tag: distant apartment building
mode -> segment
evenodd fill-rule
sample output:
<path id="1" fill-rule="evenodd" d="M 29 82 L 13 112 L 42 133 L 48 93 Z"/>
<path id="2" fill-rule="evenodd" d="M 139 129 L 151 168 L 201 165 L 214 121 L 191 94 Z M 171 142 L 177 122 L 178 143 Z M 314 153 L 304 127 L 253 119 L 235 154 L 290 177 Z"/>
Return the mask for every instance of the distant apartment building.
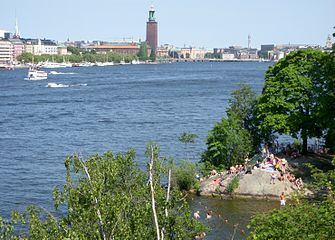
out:
<path id="1" fill-rule="evenodd" d="M 224 60 L 238 60 L 236 59 L 245 60 L 251 60 L 258 59 L 258 50 L 253 48 L 243 48 L 239 46 L 231 46 L 228 48 L 214 48 L 213 51 L 215 57 Z"/>
<path id="2" fill-rule="evenodd" d="M 12 63 L 13 59 L 13 46 L 11 42 L 3 39 L 4 40 L 0 40 L 0 64 L 7 64 Z"/>
<path id="3" fill-rule="evenodd" d="M 105 54 L 109 52 L 117 53 L 122 54 L 131 54 L 136 55 L 139 51 L 140 47 L 138 44 L 134 43 L 129 43 L 131 44 L 121 45 L 113 45 L 107 44 L 90 46 L 85 49 L 91 51 L 93 50 L 97 52 L 98 53 Z"/>
<path id="4" fill-rule="evenodd" d="M 304 49 L 321 49 L 321 46 L 314 44 L 280 44 L 276 45 L 272 44 L 268 44 L 264 45 L 261 45 L 260 57 L 265 58 L 272 60 L 279 60 L 283 58 L 288 54 L 293 51 Z"/>
<path id="5" fill-rule="evenodd" d="M 260 58 L 258 56 L 258 51 L 257 49 L 245 48 L 240 50 L 239 51 L 237 57 L 238 59 L 243 60 L 250 60 L 248 59 L 252 60 Z"/>
<path id="6" fill-rule="evenodd" d="M 204 59 L 207 51 L 204 49 L 200 48 L 188 47 L 183 47 L 185 48 L 181 48 L 180 53 L 180 58 L 187 59 Z"/>
<path id="7" fill-rule="evenodd" d="M 169 56 L 169 49 L 168 49 L 164 47 L 158 47 L 156 50 L 156 57 L 159 58 L 168 58 Z"/>
<path id="8" fill-rule="evenodd" d="M 67 51 L 67 47 L 64 45 L 59 45 L 57 49 L 57 54 L 60 55 L 69 55 L 72 54 Z"/>
<path id="9" fill-rule="evenodd" d="M 17 57 L 21 55 L 21 54 L 25 52 L 25 47 L 23 43 L 20 39 L 9 39 L 9 40 L 13 46 L 13 62 L 16 63 L 17 61 Z"/>
<path id="10" fill-rule="evenodd" d="M 58 47 L 56 43 L 54 41 L 45 39 L 23 39 L 23 41 L 25 45 L 25 51 L 34 55 L 42 55 L 46 54 L 51 55 L 57 55 L 58 53 Z"/>

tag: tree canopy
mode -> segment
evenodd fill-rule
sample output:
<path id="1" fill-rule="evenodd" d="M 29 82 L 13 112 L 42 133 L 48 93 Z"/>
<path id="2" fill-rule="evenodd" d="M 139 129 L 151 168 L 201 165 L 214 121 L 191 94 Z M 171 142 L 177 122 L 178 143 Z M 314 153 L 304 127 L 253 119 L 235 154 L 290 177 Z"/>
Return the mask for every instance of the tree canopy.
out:
<path id="1" fill-rule="evenodd" d="M 252 148 L 251 139 L 250 133 L 244 128 L 240 125 L 240 121 L 238 117 L 232 113 L 228 118 L 222 118 L 221 122 L 215 124 L 214 128 L 210 131 L 207 140 L 207 150 L 204 152 L 202 157 L 203 161 L 207 162 L 218 168 L 228 168 L 233 165 L 243 163 L 245 158 L 250 152 Z"/>
<path id="2" fill-rule="evenodd" d="M 257 117 L 261 124 L 261 128 L 265 131 L 277 132 L 281 134 L 289 134 L 296 138 L 299 134 L 303 140 L 303 151 L 307 152 L 307 138 L 312 137 L 321 137 L 323 128 L 320 121 L 319 97 L 320 81 L 325 78 L 322 71 L 327 54 L 317 50 L 307 50 L 301 50 L 292 52 L 273 66 L 266 72 L 264 89 L 258 100 L 257 109 Z"/>

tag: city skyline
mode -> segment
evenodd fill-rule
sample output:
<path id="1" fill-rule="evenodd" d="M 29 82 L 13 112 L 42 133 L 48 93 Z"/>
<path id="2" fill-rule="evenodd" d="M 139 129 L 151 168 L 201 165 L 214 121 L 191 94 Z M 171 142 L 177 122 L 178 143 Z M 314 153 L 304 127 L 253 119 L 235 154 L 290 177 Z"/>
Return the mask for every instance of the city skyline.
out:
<path id="1" fill-rule="evenodd" d="M 328 34 L 334 33 L 335 15 L 332 10 L 335 9 L 335 1 L 329 0 L 322 1 L 322 5 L 317 1 L 313 0 L 305 1 L 299 0 L 292 2 L 284 0 L 280 4 L 263 0 L 251 3 L 245 0 L 235 1 L 225 1 L 213 0 L 209 2 L 197 1 L 191 1 L 178 2 L 174 0 L 167 2 L 160 0 L 154 1 L 118 0 L 108 1 L 104 0 L 93 4 L 82 1 L 68 1 L 60 0 L 56 2 L 51 2 L 46 5 L 42 0 L 32 0 L 28 1 L 18 1 L 14 4 L 7 2 L 2 3 L 2 13 L 0 17 L 0 28 L 14 33 L 16 16 L 18 19 L 21 37 L 46 38 L 62 41 L 67 39 L 74 40 L 89 40 L 120 41 L 124 39 L 136 41 L 145 40 L 147 15 L 150 5 L 154 4 L 156 12 L 156 19 L 159 25 L 158 32 L 158 39 L 159 45 L 167 43 L 179 46 L 191 46 L 211 48 L 235 45 L 248 46 L 248 35 L 251 34 L 251 47 L 259 48 L 261 44 L 273 43 L 277 44 L 294 43 L 318 44 L 324 47 Z"/>

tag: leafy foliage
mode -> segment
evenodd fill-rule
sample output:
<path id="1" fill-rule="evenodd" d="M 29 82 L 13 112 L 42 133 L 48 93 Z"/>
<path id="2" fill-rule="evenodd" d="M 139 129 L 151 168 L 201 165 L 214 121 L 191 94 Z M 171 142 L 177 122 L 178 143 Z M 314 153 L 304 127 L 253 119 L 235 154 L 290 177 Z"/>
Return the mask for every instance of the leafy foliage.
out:
<path id="1" fill-rule="evenodd" d="M 316 203 L 311 204 L 307 203 L 303 203 L 296 205 L 286 206 L 283 208 L 274 210 L 269 214 L 263 214 L 253 218 L 249 226 L 253 230 L 248 238 L 249 239 L 259 240 L 278 239 L 315 239 L 326 240 L 335 238 L 335 230 L 334 226 L 335 220 L 335 203 L 325 202 L 320 204 Z"/>
<path id="2" fill-rule="evenodd" d="M 156 233 L 153 222 L 153 216 L 151 202 L 151 193 L 147 184 L 148 176 L 135 165 L 135 152 L 131 150 L 126 153 L 115 155 L 111 152 L 107 152 L 102 155 L 94 155 L 83 161 L 79 155 L 70 156 L 65 160 L 66 172 L 66 182 L 62 189 L 56 186 L 53 195 L 56 210 L 65 207 L 67 210 L 65 216 L 58 212 L 57 217 L 48 212 L 34 207 L 28 208 L 26 212 L 20 215 L 21 223 L 29 222 L 29 234 L 20 236 L 21 238 L 38 239 L 155 239 Z M 153 182 L 155 203 L 159 226 L 166 239 L 192 239 L 198 232 L 203 231 L 203 226 L 191 217 L 187 204 L 178 189 L 172 189 L 167 202 L 167 194 L 160 181 L 163 176 L 163 169 L 159 155 L 159 148 L 155 147 L 153 171 Z M 0 239 L 13 239 L 18 236 L 14 235 L 11 222 L 7 223 L 0 219 Z"/>
<path id="3" fill-rule="evenodd" d="M 239 187 L 239 177 L 237 176 L 235 176 L 227 186 L 227 192 L 231 194 L 232 193 Z"/>
<path id="4" fill-rule="evenodd" d="M 245 128 L 241 127 L 239 119 L 232 113 L 228 119 L 222 118 L 221 122 L 215 124 L 214 128 L 210 131 L 207 140 L 207 144 L 208 148 L 203 154 L 203 161 L 208 161 L 214 166 L 221 168 L 228 168 L 233 165 L 240 163 L 244 163 L 245 158 L 251 150 L 251 139 L 250 134 Z"/>
<path id="5" fill-rule="evenodd" d="M 261 124 L 262 130 L 281 133 L 290 134 L 295 138 L 299 133 L 303 140 L 303 151 L 307 152 L 307 137 L 321 137 L 323 129 L 319 120 L 318 97 L 318 87 L 321 79 L 323 79 L 322 69 L 324 60 L 327 55 L 321 51 L 308 49 L 296 51 L 291 53 L 274 65 L 270 67 L 266 74 L 266 79 L 262 94 L 259 98 L 257 106 L 258 112 L 257 116 Z"/>
<path id="6" fill-rule="evenodd" d="M 315 199 L 311 201 L 308 201 L 298 198 L 296 204 L 289 205 L 279 209 L 274 210 L 269 213 L 256 216 L 251 220 L 249 227 L 252 231 L 248 239 L 320 239 L 335 239 L 335 230 L 334 226 L 335 222 L 335 200 L 334 196 L 335 178 L 335 169 L 324 172 L 313 167 L 312 168 L 312 174 L 314 181 L 308 187 L 316 192 L 323 192 L 326 196 L 319 201 Z M 333 162 L 335 168 L 335 159 L 334 157 Z"/>
<path id="7" fill-rule="evenodd" d="M 320 81 L 318 88 L 319 94 L 320 92 L 319 99 L 320 119 L 323 124 L 323 128 L 327 129 L 326 140 L 326 146 L 331 149 L 334 154 L 335 150 L 335 104 L 330 104 L 335 102 L 335 45 L 333 45 L 333 51 L 326 57 L 325 62 L 323 69 L 323 77 Z"/>
<path id="8" fill-rule="evenodd" d="M 183 190 L 188 191 L 194 187 L 197 181 L 196 178 L 196 165 L 187 161 L 182 161 L 179 165 L 174 167 L 172 177 L 172 186 L 178 187 L 180 189 L 178 190 Z"/>
<path id="9" fill-rule="evenodd" d="M 144 61 L 148 60 L 148 55 L 147 44 L 146 42 L 142 42 L 140 45 L 140 47 L 137 57 L 138 55 L 139 60 Z"/>
<path id="10" fill-rule="evenodd" d="M 30 53 L 24 53 L 19 56 L 18 55 L 18 60 L 26 62 L 26 63 L 31 62 L 34 60 L 35 63 L 48 61 L 59 62 L 59 63 L 64 61 L 73 63 L 86 62 L 116 62 L 118 63 L 123 60 L 126 62 L 130 62 L 135 59 L 137 59 L 137 55 L 115 53 L 111 52 L 106 54 L 99 54 L 92 52 L 84 52 L 81 54 L 74 54 L 66 56 L 62 55 L 33 55 Z"/>
<path id="11" fill-rule="evenodd" d="M 227 113 L 228 117 L 235 116 L 240 123 L 241 127 L 249 131 L 251 136 L 253 152 L 256 153 L 259 151 L 259 147 L 262 141 L 268 141 L 272 137 L 265 132 L 259 131 L 259 123 L 256 118 L 256 103 L 257 105 L 256 94 L 252 90 L 250 86 L 244 84 L 240 84 L 240 88 L 231 93 L 231 97 L 229 100 L 229 106 L 227 109 Z"/>

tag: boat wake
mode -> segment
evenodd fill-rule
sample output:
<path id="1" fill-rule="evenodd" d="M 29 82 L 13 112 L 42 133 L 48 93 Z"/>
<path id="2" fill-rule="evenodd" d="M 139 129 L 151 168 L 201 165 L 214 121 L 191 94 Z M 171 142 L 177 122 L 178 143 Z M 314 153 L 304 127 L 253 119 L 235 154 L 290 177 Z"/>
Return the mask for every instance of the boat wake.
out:
<path id="1" fill-rule="evenodd" d="M 50 71 L 49 74 L 54 75 L 71 75 L 76 74 L 78 73 L 70 72 L 64 72 Z"/>
<path id="2" fill-rule="evenodd" d="M 87 86 L 87 84 L 74 84 L 70 85 L 58 83 L 48 83 L 46 86 L 46 87 L 51 88 L 63 88 L 74 87 Z"/>

